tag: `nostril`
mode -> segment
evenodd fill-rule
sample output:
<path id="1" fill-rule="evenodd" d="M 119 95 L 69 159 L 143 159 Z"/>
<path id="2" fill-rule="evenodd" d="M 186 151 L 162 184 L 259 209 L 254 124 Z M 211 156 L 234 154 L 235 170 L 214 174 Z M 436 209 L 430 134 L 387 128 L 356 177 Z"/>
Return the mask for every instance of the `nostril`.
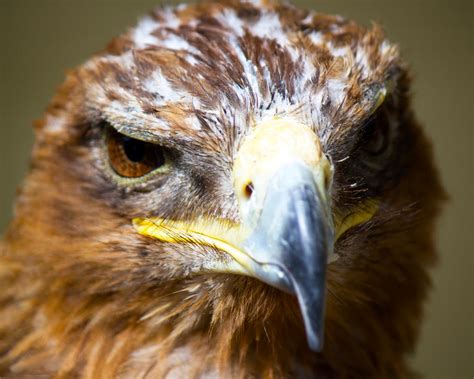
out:
<path id="1" fill-rule="evenodd" d="M 252 196 L 254 189 L 254 187 L 252 182 L 250 182 L 245 186 L 244 191 L 244 193 L 247 199 L 250 199 L 251 195 Z"/>

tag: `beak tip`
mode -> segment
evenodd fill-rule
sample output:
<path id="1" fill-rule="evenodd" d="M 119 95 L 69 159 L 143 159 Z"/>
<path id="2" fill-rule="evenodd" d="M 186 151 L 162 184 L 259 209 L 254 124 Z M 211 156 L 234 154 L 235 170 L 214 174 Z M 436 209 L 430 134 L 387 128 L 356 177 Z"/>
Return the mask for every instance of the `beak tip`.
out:
<path id="1" fill-rule="evenodd" d="M 308 335 L 307 337 L 309 348 L 314 352 L 320 353 L 323 349 L 324 342 L 322 336 L 322 335 L 318 337 L 319 336 L 312 334 L 314 335 Z"/>

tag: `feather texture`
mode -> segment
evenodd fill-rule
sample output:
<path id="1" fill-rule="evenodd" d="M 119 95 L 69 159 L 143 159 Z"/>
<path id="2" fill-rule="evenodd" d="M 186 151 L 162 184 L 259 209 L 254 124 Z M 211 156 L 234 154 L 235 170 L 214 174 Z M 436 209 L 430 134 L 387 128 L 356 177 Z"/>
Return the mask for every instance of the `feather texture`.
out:
<path id="1" fill-rule="evenodd" d="M 329 16 L 267 1 L 225 1 L 156 9 L 125 34 L 113 40 L 106 49 L 70 73 L 37 126 L 31 170 L 17 200 L 16 214 L 0 247 L 0 377 L 41 376 L 59 378 L 172 378 L 179 377 L 304 378 L 397 378 L 414 376 L 405 359 L 415 346 L 424 300 L 430 282 L 426 267 L 434 262 L 433 225 L 443 194 L 432 160 L 431 150 L 410 109 L 409 78 L 396 47 L 386 40 L 380 27 L 365 28 L 338 16 Z M 253 279 L 228 275 L 194 275 L 196 268 L 209 258 L 227 259 L 219 250 L 192 245 L 176 246 L 148 240 L 135 232 L 129 220 L 138 215 L 187 220 L 204 215 L 238 222 L 239 216 L 231 181 L 232 164 L 243 137 L 260 121 L 283 114 L 311 126 L 321 139 L 325 153 L 335 165 L 333 211 L 342 211 L 370 196 L 380 200 L 381 209 L 371 221 L 344 234 L 334 247 L 341 258 L 329 265 L 325 349 L 317 355 L 307 348 L 302 320 L 294 298 Z M 115 125 L 120 132 L 155 142 L 176 151 L 176 174 L 166 177 L 158 175 L 147 182 L 127 183 L 115 181 L 104 157 L 101 124 L 104 120 Z M 396 132 L 393 137 L 394 150 L 377 171 L 363 166 L 361 130 L 371 112 L 376 94 L 382 86 L 392 89 L 384 107 Z"/>

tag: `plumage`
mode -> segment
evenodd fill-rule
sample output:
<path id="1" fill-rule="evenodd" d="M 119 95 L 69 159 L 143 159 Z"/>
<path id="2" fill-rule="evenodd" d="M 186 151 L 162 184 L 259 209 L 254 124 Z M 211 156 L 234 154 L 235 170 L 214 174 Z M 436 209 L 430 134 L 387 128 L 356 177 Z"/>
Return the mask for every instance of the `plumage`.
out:
<path id="1" fill-rule="evenodd" d="M 70 72 L 41 120 L 35 124 L 36 139 L 30 171 L 16 202 L 16 213 L 0 246 L 0 377 L 35 375 L 59 378 L 217 377 L 268 378 L 308 377 L 335 378 L 397 378 L 415 375 L 405 360 L 415 346 L 424 300 L 430 282 L 427 268 L 434 262 L 433 225 L 444 195 L 432 159 L 431 148 L 410 107 L 409 76 L 396 46 L 386 40 L 380 27 L 365 28 L 351 21 L 262 0 L 210 2 L 156 9 L 125 34 L 113 40 L 105 50 Z M 240 195 L 236 191 L 235 165 L 242 147 L 261 124 L 285 119 L 294 125 L 306 125 L 318 139 L 323 154 L 331 165 L 328 202 L 336 229 L 333 257 L 327 266 L 324 341 L 322 353 L 308 348 L 305 327 L 296 297 L 248 276 L 213 271 L 214 264 L 231 265 L 232 258 L 224 250 L 182 237 L 179 244 L 151 238 L 137 232 L 135 218 L 191 223 L 208 218 L 229 230 L 243 223 Z M 140 154 L 119 168 L 113 161 L 132 156 L 124 150 L 109 156 L 111 138 L 141 140 L 161 147 L 164 161 L 149 173 Z M 369 216 L 356 222 L 351 217 L 353 208 Z M 117 174 L 119 169 L 126 173 L 145 173 L 135 178 Z"/>

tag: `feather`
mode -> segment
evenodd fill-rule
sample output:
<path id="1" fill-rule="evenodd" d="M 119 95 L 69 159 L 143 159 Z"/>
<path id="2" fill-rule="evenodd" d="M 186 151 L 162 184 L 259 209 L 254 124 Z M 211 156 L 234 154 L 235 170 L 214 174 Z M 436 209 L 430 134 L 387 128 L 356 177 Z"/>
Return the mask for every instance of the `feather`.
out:
<path id="1" fill-rule="evenodd" d="M 43 119 L 36 124 L 37 137 L 32 157 L 32 167 L 16 202 L 16 213 L 0 246 L 0 377 L 37 376 L 60 378 L 214 377 L 269 378 L 307 377 L 348 378 L 371 377 L 381 378 L 414 376 L 405 358 L 415 347 L 422 311 L 422 303 L 430 284 L 427 268 L 434 262 L 433 225 L 444 195 L 434 164 L 430 147 L 410 108 L 409 78 L 396 46 L 386 40 L 380 27 L 365 28 L 339 16 L 329 16 L 267 1 L 226 1 L 158 8 L 80 67 L 72 70 L 52 101 Z M 177 245 L 148 239 L 136 233 L 130 221 L 137 216 L 189 221 L 204 216 L 238 223 L 240 217 L 232 184 L 232 166 L 242 141 L 262 120 L 289 116 L 313 128 L 334 167 L 332 202 L 334 213 L 343 213 L 369 198 L 375 198 L 381 207 L 370 221 L 345 232 L 334 248 L 340 258 L 329 265 L 327 283 L 328 292 L 324 350 L 317 354 L 307 348 L 303 323 L 295 298 L 251 278 L 225 274 L 196 274 L 210 260 L 230 259 L 218 249 L 191 243 Z M 118 179 L 104 156 L 103 122 L 112 123 L 121 134 L 165 146 L 173 158 L 172 175 L 153 175 L 146 180 Z M 380 89 L 390 91 L 382 106 L 397 132 L 389 137 L 393 151 L 374 165 L 367 165 L 367 152 L 357 144 Z"/>

